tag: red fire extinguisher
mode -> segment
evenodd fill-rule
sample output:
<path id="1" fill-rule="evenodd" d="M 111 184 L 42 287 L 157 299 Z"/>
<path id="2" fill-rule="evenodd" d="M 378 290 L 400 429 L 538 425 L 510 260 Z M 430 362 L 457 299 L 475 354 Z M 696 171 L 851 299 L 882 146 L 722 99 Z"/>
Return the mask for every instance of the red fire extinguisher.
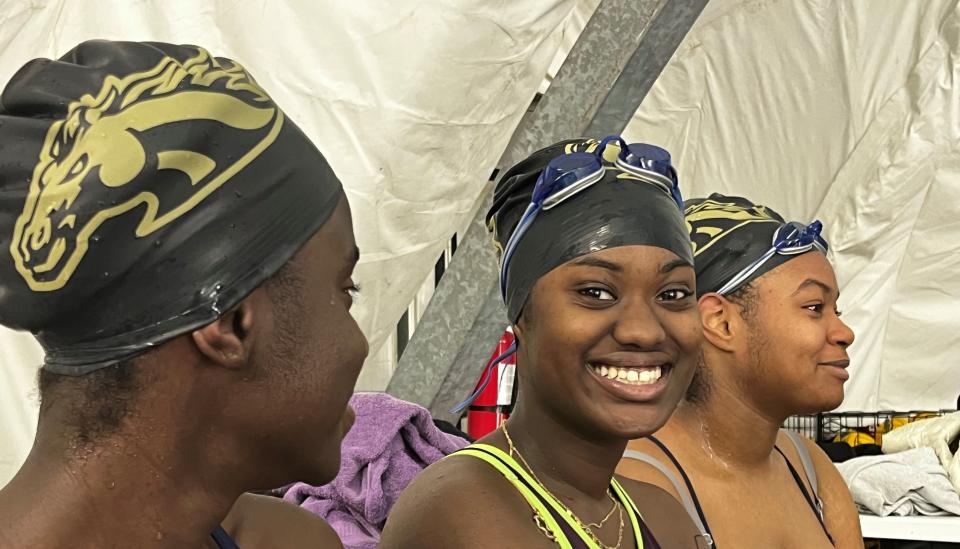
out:
<path id="1" fill-rule="evenodd" d="M 513 408 L 514 386 L 516 375 L 516 340 L 511 327 L 506 328 L 475 386 L 473 394 L 463 404 L 469 405 L 464 430 L 473 438 L 479 439 L 498 428 L 509 416 Z"/>

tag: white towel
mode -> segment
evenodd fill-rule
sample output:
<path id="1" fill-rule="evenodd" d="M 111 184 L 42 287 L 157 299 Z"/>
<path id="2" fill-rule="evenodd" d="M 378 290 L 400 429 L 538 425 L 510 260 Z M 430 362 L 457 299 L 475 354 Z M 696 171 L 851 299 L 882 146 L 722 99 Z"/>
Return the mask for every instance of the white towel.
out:
<path id="1" fill-rule="evenodd" d="M 882 436 L 882 451 L 886 454 L 891 454 L 914 448 L 928 447 L 934 450 L 943 468 L 947 470 L 948 476 L 956 491 L 960 492 L 960 458 L 955 457 L 950 450 L 949 444 L 960 436 L 960 411 L 945 416 L 920 420 L 895 429 Z"/>
<path id="2" fill-rule="evenodd" d="M 919 448 L 894 454 L 856 458 L 836 465 L 849 487 L 854 500 L 861 508 L 879 516 L 935 515 L 960 514 L 960 495 L 953 488 L 933 449 L 929 448 Z"/>

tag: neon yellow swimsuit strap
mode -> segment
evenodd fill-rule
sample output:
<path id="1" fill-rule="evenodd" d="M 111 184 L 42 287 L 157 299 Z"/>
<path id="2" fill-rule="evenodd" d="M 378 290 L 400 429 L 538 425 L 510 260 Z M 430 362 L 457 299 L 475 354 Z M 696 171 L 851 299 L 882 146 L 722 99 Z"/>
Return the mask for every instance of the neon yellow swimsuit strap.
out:
<path id="1" fill-rule="evenodd" d="M 567 509 L 563 506 L 551 495 L 523 468 L 510 455 L 496 447 L 489 445 L 484 444 L 480 445 L 473 445 L 497 456 L 498 458 L 511 465 L 511 469 L 518 475 L 524 479 L 528 485 L 539 494 L 543 501 L 546 501 L 557 513 L 591 549 L 600 549 L 583 528 L 569 517 Z"/>
<path id="2" fill-rule="evenodd" d="M 474 444 L 447 456 L 448 457 L 459 455 L 474 457 L 483 461 L 490 465 L 503 475 L 520 493 L 531 507 L 543 520 L 561 549 L 572 549 L 571 544 L 566 538 L 554 517 L 529 488 L 517 475 L 515 470 L 484 451 L 490 452 L 490 448 L 497 449 L 491 446 L 480 444 Z"/>
<path id="3" fill-rule="evenodd" d="M 568 509 L 561 504 L 551 495 L 524 469 L 510 456 L 505 452 L 493 446 L 484 444 L 474 444 L 466 449 L 476 448 L 494 455 L 505 463 L 509 464 L 514 474 L 520 476 L 526 481 L 526 485 L 533 488 L 557 513 L 591 549 L 600 549 L 589 534 L 584 531 L 583 527 L 570 517 Z M 636 511 L 631 512 L 628 505 L 627 511 L 633 525 L 638 549 L 643 549 L 642 542 L 639 532 L 639 526 L 634 515 Z M 632 506 L 632 502 L 616 481 L 611 478 L 611 484 L 621 501 L 627 501 Z M 559 526 L 557 530 L 550 529 L 555 532 L 559 531 Z M 563 538 L 561 534 L 557 539 Z"/>
<path id="4" fill-rule="evenodd" d="M 611 486 L 623 506 L 627 511 L 634 533 L 636 541 L 636 545 L 638 549 L 643 549 L 644 545 L 642 532 L 640 526 L 641 516 L 638 509 L 632 499 L 626 491 L 615 478 L 611 478 Z"/>

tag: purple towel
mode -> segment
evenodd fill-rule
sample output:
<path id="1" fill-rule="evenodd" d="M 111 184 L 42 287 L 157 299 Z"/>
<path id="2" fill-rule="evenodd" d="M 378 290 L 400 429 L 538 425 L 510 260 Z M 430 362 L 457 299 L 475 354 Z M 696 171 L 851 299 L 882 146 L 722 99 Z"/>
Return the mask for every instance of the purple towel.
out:
<path id="1" fill-rule="evenodd" d="M 356 412 L 356 422 L 343 441 L 340 473 L 333 482 L 320 488 L 299 482 L 286 489 L 282 498 L 299 505 L 324 518 L 339 535 L 346 549 L 375 549 L 389 512 L 403 490 L 419 472 L 432 463 L 468 444 L 466 440 L 441 432 L 433 423 L 429 412 L 421 406 L 400 400 L 384 393 L 356 393 L 349 402 Z"/>

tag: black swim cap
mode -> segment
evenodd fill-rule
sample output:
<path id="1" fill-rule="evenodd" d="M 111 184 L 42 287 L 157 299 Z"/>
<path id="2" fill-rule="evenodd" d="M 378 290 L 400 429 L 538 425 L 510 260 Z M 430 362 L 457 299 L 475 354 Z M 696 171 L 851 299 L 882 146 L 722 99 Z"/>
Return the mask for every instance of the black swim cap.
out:
<path id="1" fill-rule="evenodd" d="M 32 331 L 46 350 L 45 369 L 58 374 L 80 375 L 128 358 L 178 335 L 212 322 L 278 270 L 327 220 L 342 197 L 341 185 L 324 158 L 242 66 L 192 45 L 92 41 L 81 44 L 58 60 L 39 59 L 29 62 L 15 74 L 0 96 L 0 325 Z"/>
<path id="2" fill-rule="evenodd" d="M 694 248 L 698 295 L 719 291 L 731 279 L 771 249 L 775 231 L 785 224 L 784 218 L 769 207 L 755 204 L 745 198 L 714 193 L 707 198 L 692 199 L 685 201 L 684 217 Z M 797 255 L 774 254 L 752 274 L 730 291 L 735 291 Z"/>
<path id="3" fill-rule="evenodd" d="M 506 301 L 508 316 L 511 322 L 517 321 L 533 287 L 537 280 L 557 267 L 579 256 L 610 248 L 631 245 L 646 245 L 664 248 L 693 265 L 693 253 L 680 209 L 672 196 L 656 185 L 629 178 L 611 164 L 619 151 L 619 146 L 611 142 L 604 151 L 604 163 L 607 168 L 602 180 L 551 209 L 540 212 L 518 244 L 508 271 Z M 536 152 L 510 169 L 502 178 L 495 191 L 493 203 L 486 219 L 498 250 L 502 254 L 509 239 L 530 202 L 537 179 L 552 159 L 573 152 L 593 152 L 599 144 L 596 140 L 575 139 L 561 142 Z"/>

